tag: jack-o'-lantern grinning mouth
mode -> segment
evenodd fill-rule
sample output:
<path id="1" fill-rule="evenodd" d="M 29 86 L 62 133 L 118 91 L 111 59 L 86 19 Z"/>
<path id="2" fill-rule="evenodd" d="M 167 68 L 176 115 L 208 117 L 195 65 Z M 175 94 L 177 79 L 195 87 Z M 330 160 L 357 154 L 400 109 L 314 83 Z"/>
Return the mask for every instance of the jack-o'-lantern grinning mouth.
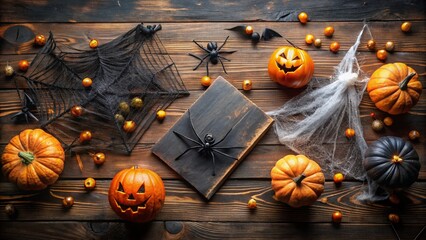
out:
<path id="1" fill-rule="evenodd" d="M 297 70 L 300 66 L 301 65 L 297 66 L 293 66 L 293 65 L 289 68 L 288 68 L 284 65 L 286 64 L 282 65 L 278 62 L 276 62 L 277 66 L 280 70 L 284 71 L 284 73 L 293 72 Z"/>
<path id="2" fill-rule="evenodd" d="M 146 209 L 146 204 L 150 198 L 151 196 L 144 201 L 140 204 L 132 206 L 124 204 L 120 204 L 116 199 L 114 199 L 116 203 L 116 204 L 120 209 L 123 212 L 127 211 L 130 208 L 133 213 L 137 213 L 139 209 Z"/>

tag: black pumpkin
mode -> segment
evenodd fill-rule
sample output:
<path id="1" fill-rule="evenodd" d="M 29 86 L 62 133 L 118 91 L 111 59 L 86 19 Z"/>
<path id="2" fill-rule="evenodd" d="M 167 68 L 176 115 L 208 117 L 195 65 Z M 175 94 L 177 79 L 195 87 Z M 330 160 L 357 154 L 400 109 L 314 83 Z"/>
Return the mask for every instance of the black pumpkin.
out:
<path id="1" fill-rule="evenodd" d="M 370 145 L 366 152 L 363 164 L 368 176 L 374 181 L 382 187 L 386 189 L 395 189 L 408 187 L 417 180 L 418 174 L 419 176 L 420 166 L 419 157 L 416 151 L 410 143 L 398 137 L 388 136 L 379 139 Z"/>

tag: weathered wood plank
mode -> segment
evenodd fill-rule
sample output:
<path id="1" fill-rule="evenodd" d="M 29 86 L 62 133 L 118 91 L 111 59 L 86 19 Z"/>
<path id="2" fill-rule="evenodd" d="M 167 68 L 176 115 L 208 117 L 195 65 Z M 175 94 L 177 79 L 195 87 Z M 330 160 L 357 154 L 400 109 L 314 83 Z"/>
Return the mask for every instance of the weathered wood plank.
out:
<path id="1" fill-rule="evenodd" d="M 192 23 L 162 23 L 163 30 L 156 33 L 162 40 L 169 54 L 187 53 L 196 51 L 197 47 L 192 41 L 192 39 L 204 44 L 209 41 L 223 42 L 226 37 L 230 36 L 226 48 L 236 48 L 240 51 L 262 53 L 268 56 L 279 46 L 289 44 L 282 38 L 276 38 L 267 42 L 262 41 L 255 45 L 237 33 L 224 29 L 244 24 L 251 24 L 256 31 L 262 32 L 265 27 L 272 28 L 296 45 L 310 51 L 328 51 L 329 44 L 333 41 L 338 41 L 341 45 L 341 51 L 347 50 L 354 42 L 363 25 L 361 22 L 314 22 L 304 25 L 297 23 L 257 22 L 250 23 L 242 22 L 224 22 L 219 24 L 208 22 Z M 49 36 L 49 31 L 53 33 L 57 42 L 66 44 L 79 49 L 89 49 L 88 43 L 90 38 L 96 38 L 102 44 L 110 41 L 116 37 L 125 33 L 136 25 L 136 23 L 90 23 L 67 24 L 41 23 L 7 24 L 2 23 L 0 27 L 0 36 L 4 37 L 5 31 L 12 26 L 20 25 L 28 27 L 36 34 L 40 33 Z M 377 49 L 383 49 L 386 42 L 392 40 L 395 44 L 395 52 L 424 52 L 426 44 L 424 40 L 426 36 L 426 30 L 424 22 L 414 21 L 411 33 L 403 33 L 400 29 L 400 21 L 368 22 L 373 37 L 376 41 Z M 38 51 L 31 41 L 18 45 L 10 43 L 3 39 L 0 54 L 18 54 L 34 53 Z M 305 41 L 305 34 L 312 34 L 318 38 L 322 39 L 322 47 L 306 46 Z M 368 51 L 366 43 L 372 37 L 366 32 L 362 39 L 363 44 L 359 45 L 359 51 Z M 332 26 L 336 29 L 332 38 L 326 38 L 323 34 L 323 29 L 328 26 Z"/>
<path id="2" fill-rule="evenodd" d="M 129 168 L 137 164 L 139 167 L 148 168 L 155 171 L 165 179 L 181 179 L 178 175 L 158 158 L 151 153 L 152 144 L 138 144 L 130 156 L 110 152 L 106 152 L 107 156 L 106 162 L 100 167 L 96 166 L 88 154 L 80 154 L 83 164 L 83 171 L 80 170 L 74 156 L 67 155 L 64 171 L 61 175 L 60 179 L 71 179 L 91 177 L 105 179 L 111 178 L 119 171 L 125 168 Z M 288 154 L 293 154 L 295 153 L 283 145 L 258 145 L 253 150 L 241 163 L 229 177 L 231 179 L 242 179 L 265 178 L 270 178 L 270 172 L 276 161 Z M 420 180 L 426 180 L 426 159 L 421 157 L 421 167 L 419 177 Z M 416 143 L 415 148 L 420 156 L 426 156 L 426 150 L 420 143 Z M 333 174 L 326 174 L 326 179 L 331 180 Z M 338 149 L 345 149 L 346 144 L 340 144 Z M 6 181 L 0 172 L 0 181 L 4 182 Z M 0 146 L 0 152 L 2 152 L 4 145 Z M 351 179 L 349 176 L 347 180 Z"/>
<path id="3" fill-rule="evenodd" d="M 360 193 L 362 184 L 355 182 L 344 182 L 341 187 L 335 187 L 334 183 L 328 181 L 325 186 L 325 192 L 313 206 L 295 209 L 274 200 L 269 179 L 263 180 L 228 180 L 218 192 L 207 202 L 197 193 L 182 181 L 172 180 L 165 180 L 166 194 L 165 206 L 156 219 L 166 221 L 178 219 L 182 221 L 219 221 L 242 222 L 281 222 L 292 223 L 296 222 L 315 223 L 329 223 L 332 211 L 339 210 L 344 214 L 343 223 L 378 223 L 382 224 L 388 223 L 387 214 L 396 210 L 405 224 L 426 223 L 426 207 L 425 182 L 418 182 L 412 185 L 405 194 L 402 200 L 404 206 L 398 208 L 387 202 L 372 204 L 364 203 L 356 200 L 356 196 Z M 98 180 L 96 188 L 93 192 L 84 191 L 83 180 L 64 180 L 58 182 L 50 188 L 53 193 L 60 196 L 72 195 L 75 199 L 75 204 L 70 210 L 64 211 L 60 200 L 51 196 L 47 190 L 35 196 L 29 196 L 18 190 L 11 183 L 0 183 L 0 194 L 2 198 L 0 205 L 1 210 L 8 203 L 13 203 L 18 211 L 17 221 L 33 221 L 102 220 L 106 221 L 120 219 L 110 208 L 107 197 L 110 180 Z M 246 205 L 250 198 L 257 199 L 257 211 L 250 211 Z M 0 212 L 0 222 L 8 219 L 5 213 Z"/>
<path id="4" fill-rule="evenodd" d="M 426 117 L 426 94 L 422 94 L 418 103 L 409 113 L 401 115 L 392 116 L 394 121 L 394 125 L 385 128 L 383 132 L 378 133 L 373 131 L 370 126 L 371 123 L 370 112 L 375 112 L 379 120 L 389 115 L 379 111 L 365 94 L 360 106 L 361 118 L 364 129 L 364 135 L 367 140 L 374 140 L 381 136 L 388 135 L 393 135 L 402 137 L 406 137 L 409 131 L 416 128 L 422 134 L 421 143 L 426 131 L 425 127 Z M 147 143 L 155 143 L 171 127 L 204 91 L 191 91 L 190 96 L 178 99 L 167 109 L 167 117 L 162 123 L 155 121 L 151 127 L 146 133 L 140 142 Z M 19 111 L 21 107 L 15 90 L 9 91 L 0 91 L 0 113 L 3 117 L 0 118 L 0 123 L 10 126 L 4 128 L 4 133 L 0 137 L 0 143 L 4 143 L 8 141 L 10 137 L 22 130 L 26 124 L 20 123 L 15 125 L 8 115 Z M 296 94 L 294 91 L 279 90 L 254 90 L 244 94 L 265 112 L 273 110 L 278 108 Z M 261 143 L 270 144 L 278 144 L 273 135 L 267 134 Z M 37 126 L 36 122 L 34 124 L 28 126 Z"/>
<path id="5" fill-rule="evenodd" d="M 76 239 L 148 239 L 152 240 L 177 239 L 270 239 L 286 239 L 301 240 L 313 238 L 320 236 L 325 239 L 365 239 L 366 236 L 374 236 L 375 239 L 396 239 L 395 234 L 389 224 L 354 224 L 346 223 L 336 227 L 329 223 L 319 223 L 315 224 L 303 223 L 269 223 L 237 222 L 233 223 L 223 222 L 204 222 L 156 221 L 146 224 L 133 224 L 122 222 L 77 222 L 67 221 L 56 222 L 50 221 L 48 222 L 2 222 L 0 226 L 0 238 L 12 240 L 33 239 L 45 240 L 51 238 L 53 229 L 61 234 L 55 235 L 55 239 L 61 240 Z M 422 223 L 406 225 L 402 224 L 395 227 L 401 239 L 414 239 L 424 226 Z M 426 232 L 423 232 L 417 239 L 421 239 L 426 236 Z"/>
<path id="6" fill-rule="evenodd" d="M 62 2 L 19 0 L 20 1 L 4 0 L 0 13 L 0 21 L 7 22 L 113 22 L 184 21 L 262 21 L 266 20 L 297 21 L 297 14 L 301 11 L 307 11 L 311 19 L 315 21 L 339 21 L 344 20 L 359 21 L 363 19 L 376 20 L 425 19 L 424 12 L 424 0 L 404 1 L 393 0 L 389 1 L 347 1 L 330 0 L 318 2 L 288 1 L 275 0 L 264 2 L 253 0 L 234 2 L 223 0 L 211 2 L 207 1 L 196 2 L 187 0 L 181 1 L 109 1 L 105 0 L 93 2 L 89 2 L 81 0 L 72 3 Z"/>

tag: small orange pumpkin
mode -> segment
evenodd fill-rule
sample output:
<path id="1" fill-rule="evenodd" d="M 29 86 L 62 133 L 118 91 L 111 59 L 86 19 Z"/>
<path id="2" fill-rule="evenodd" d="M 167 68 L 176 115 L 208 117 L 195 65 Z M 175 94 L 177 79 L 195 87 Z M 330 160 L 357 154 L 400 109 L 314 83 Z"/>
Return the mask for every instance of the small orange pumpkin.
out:
<path id="1" fill-rule="evenodd" d="M 110 185 L 108 197 L 110 205 L 116 214 L 122 218 L 131 222 L 147 222 L 153 220 L 163 207 L 165 198 L 165 190 L 163 182 L 159 175 L 152 171 L 147 169 L 138 168 L 136 166 L 129 169 L 125 169 L 117 173 L 112 180 Z"/>
<path id="2" fill-rule="evenodd" d="M 60 142 L 54 137 L 41 129 L 27 129 L 12 138 L 4 150 L 1 161 L 3 174 L 7 177 L 8 180 L 16 184 L 20 189 L 27 190 L 41 190 L 56 182 L 64 167 L 65 154 Z"/>
<path id="3" fill-rule="evenodd" d="M 311 58 L 307 52 L 303 50 L 297 48 L 286 46 L 282 46 L 284 47 L 280 47 L 274 51 L 270 58 L 268 66 L 268 72 L 270 79 L 284 86 L 292 88 L 300 88 L 308 84 L 312 77 L 314 72 L 314 64 Z"/>
<path id="4" fill-rule="evenodd" d="M 292 207 L 298 207 L 310 205 L 314 203 L 317 200 L 324 190 L 324 183 L 325 179 L 320 167 L 316 162 L 303 155 L 288 155 L 277 161 L 276 164 L 271 171 L 272 184 L 272 188 L 275 192 L 275 198 L 280 201 L 286 203 Z"/>
<path id="5" fill-rule="evenodd" d="M 367 86 L 367 90 L 372 101 L 374 102 L 376 107 L 381 110 L 390 114 L 396 115 L 408 112 L 419 100 L 422 89 L 422 85 L 418 78 L 418 75 L 415 70 L 403 63 L 392 63 L 381 66 L 373 73 Z"/>

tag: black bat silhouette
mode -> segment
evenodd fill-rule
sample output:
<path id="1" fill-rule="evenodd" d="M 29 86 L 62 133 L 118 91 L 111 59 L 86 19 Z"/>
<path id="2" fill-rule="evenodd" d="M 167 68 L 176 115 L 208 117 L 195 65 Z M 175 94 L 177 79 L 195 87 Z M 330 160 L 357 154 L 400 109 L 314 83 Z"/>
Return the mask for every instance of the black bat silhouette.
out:
<path id="1" fill-rule="evenodd" d="M 258 32 L 253 32 L 252 34 L 248 34 L 246 31 L 247 25 L 240 25 L 230 28 L 224 30 L 227 30 L 234 31 L 238 33 L 244 37 L 248 39 L 252 39 L 253 42 L 259 42 L 261 38 L 262 39 L 265 41 L 267 41 L 275 37 L 282 37 L 280 34 L 273 30 L 269 28 L 265 28 L 261 36 L 260 36 Z"/>

